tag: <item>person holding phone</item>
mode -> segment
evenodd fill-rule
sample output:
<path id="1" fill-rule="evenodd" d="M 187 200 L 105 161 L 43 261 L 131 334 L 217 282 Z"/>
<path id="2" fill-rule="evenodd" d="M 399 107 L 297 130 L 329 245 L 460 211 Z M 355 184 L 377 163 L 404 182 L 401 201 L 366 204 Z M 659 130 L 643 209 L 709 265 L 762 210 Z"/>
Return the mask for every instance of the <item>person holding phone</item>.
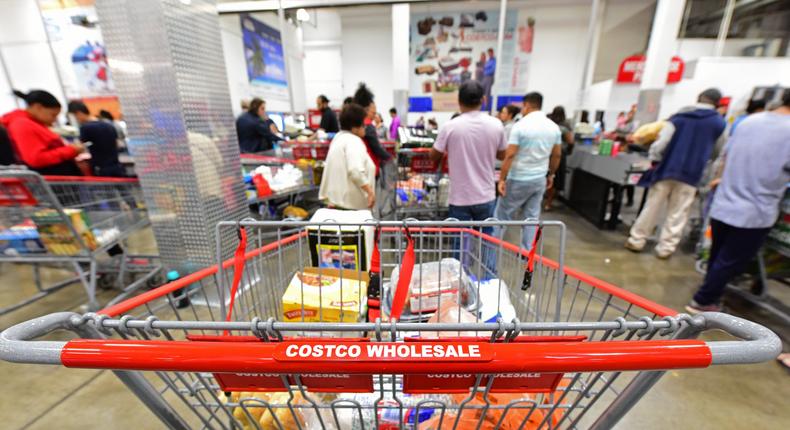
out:
<path id="1" fill-rule="evenodd" d="M 76 156 L 86 151 L 85 145 L 78 142 L 68 144 L 57 134 L 49 128 L 55 123 L 61 111 L 61 105 L 55 96 L 45 90 L 33 90 L 26 93 L 14 89 L 13 94 L 25 101 L 27 108 L 14 110 L 0 117 L 0 124 L 5 127 L 12 143 L 18 159 L 31 169 L 45 175 L 55 175 L 78 176 L 82 174 L 75 161 Z"/>

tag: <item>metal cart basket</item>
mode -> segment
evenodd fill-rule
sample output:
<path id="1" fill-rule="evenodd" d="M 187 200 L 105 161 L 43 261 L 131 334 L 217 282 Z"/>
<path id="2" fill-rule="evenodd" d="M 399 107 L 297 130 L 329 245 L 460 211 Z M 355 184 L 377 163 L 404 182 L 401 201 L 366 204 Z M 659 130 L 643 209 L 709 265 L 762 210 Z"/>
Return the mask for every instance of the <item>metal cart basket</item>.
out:
<path id="1" fill-rule="evenodd" d="M 143 203 L 141 189 L 136 179 L 122 178 L 46 176 L 21 168 L 0 169 L 0 223 L 2 230 L 0 262 L 32 264 L 37 293 L 24 301 L 0 308 L 0 314 L 4 314 L 41 298 L 61 288 L 76 282 L 82 283 L 88 295 L 88 307 L 94 310 L 100 308 L 96 298 L 96 287 L 100 276 L 105 286 L 111 286 L 110 274 L 117 276 L 114 280 L 122 291 L 119 301 L 154 277 L 161 267 L 154 263 L 156 256 L 127 255 L 124 244 L 129 235 L 147 226 L 149 222 Z M 41 284 L 40 268 L 45 265 L 64 268 L 75 273 L 74 277 L 47 287 Z M 124 283 L 128 273 L 137 273 L 140 277 L 128 284 Z"/>
<path id="2" fill-rule="evenodd" d="M 430 158 L 431 148 L 419 147 L 417 148 L 399 148 L 398 153 L 398 179 L 395 198 L 396 214 L 398 219 L 416 218 L 423 219 L 439 219 L 447 214 L 449 193 L 449 180 L 446 161 L 435 161 Z"/>
<path id="3" fill-rule="evenodd" d="M 275 429 L 312 428 L 371 429 L 509 429 L 610 429 L 668 369 L 699 368 L 720 364 L 762 362 L 778 356 L 781 346 L 777 335 L 759 325 L 725 314 L 684 315 L 563 265 L 565 226 L 558 222 L 374 222 L 358 225 L 252 221 L 219 223 L 217 240 L 232 229 L 239 233 L 239 246 L 233 254 L 217 249 L 220 263 L 93 314 L 57 313 L 20 324 L 0 333 L 0 359 L 23 363 L 60 364 L 68 367 L 112 369 L 169 428 Z M 496 238 L 503 228 L 538 228 L 538 237 L 558 238 L 559 247 L 538 239 L 530 252 Z M 702 330 L 722 329 L 736 339 L 709 343 L 694 339 Z M 33 340 L 57 329 L 71 330 L 80 336 L 68 342 Z M 320 253 L 324 244 L 339 244 L 337 268 Z M 288 290 L 302 300 L 287 304 Z M 149 380 L 156 379 L 164 384 L 159 390 Z M 381 282 L 379 295 L 375 294 L 377 277 Z M 367 293 L 358 287 L 369 281 Z M 364 258 L 373 243 L 370 261 Z"/>

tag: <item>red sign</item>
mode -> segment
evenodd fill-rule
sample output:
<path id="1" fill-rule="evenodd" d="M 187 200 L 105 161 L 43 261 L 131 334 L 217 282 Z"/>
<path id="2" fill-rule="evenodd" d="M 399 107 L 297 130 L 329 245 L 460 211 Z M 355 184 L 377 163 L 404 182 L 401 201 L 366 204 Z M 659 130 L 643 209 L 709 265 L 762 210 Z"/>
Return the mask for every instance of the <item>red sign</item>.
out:
<path id="1" fill-rule="evenodd" d="M 22 180 L 13 178 L 2 178 L 0 181 L 0 205 L 5 206 L 34 206 L 38 203 L 36 199 Z"/>
<path id="2" fill-rule="evenodd" d="M 263 373 L 215 373 L 214 377 L 224 392 L 248 391 L 281 392 L 289 391 L 282 378 L 285 376 L 289 385 L 297 385 L 294 377 L 286 375 Z M 301 374 L 300 383 L 312 392 L 336 392 L 365 393 L 373 391 L 373 384 L 372 375 L 332 374 Z"/>
<path id="3" fill-rule="evenodd" d="M 403 381 L 403 392 L 411 394 L 422 394 L 438 392 L 445 393 L 467 393 L 474 386 L 478 376 L 474 374 L 405 374 Z M 510 373 L 494 374 L 494 380 L 491 386 L 490 392 L 534 393 L 554 391 L 562 378 L 563 373 L 520 372 L 522 373 Z M 479 389 L 484 389 L 488 383 L 488 377 L 486 376 L 480 379 Z"/>
<path id="4" fill-rule="evenodd" d="M 645 63 L 645 55 L 634 55 L 624 59 L 619 67 L 616 82 L 619 83 L 640 83 L 644 69 Z M 679 82 L 682 78 L 684 67 L 684 62 L 679 56 L 673 56 L 671 60 L 670 67 L 667 77 L 667 83 L 674 83 Z"/>

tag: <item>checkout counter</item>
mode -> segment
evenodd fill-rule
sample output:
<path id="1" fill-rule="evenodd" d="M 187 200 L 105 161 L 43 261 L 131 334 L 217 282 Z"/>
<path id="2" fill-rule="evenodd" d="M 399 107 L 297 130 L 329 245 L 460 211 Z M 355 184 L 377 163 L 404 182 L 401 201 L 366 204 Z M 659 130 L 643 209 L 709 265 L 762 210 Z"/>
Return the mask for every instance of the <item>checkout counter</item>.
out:
<path id="1" fill-rule="evenodd" d="M 598 155 L 596 146 L 589 145 L 576 145 L 573 152 L 566 158 L 566 177 L 564 195 L 569 206 L 600 228 L 615 229 L 618 223 L 623 201 L 623 195 L 627 189 L 632 188 L 637 184 L 643 173 L 649 169 L 651 163 L 644 155 L 633 153 L 619 153 L 615 156 Z"/>

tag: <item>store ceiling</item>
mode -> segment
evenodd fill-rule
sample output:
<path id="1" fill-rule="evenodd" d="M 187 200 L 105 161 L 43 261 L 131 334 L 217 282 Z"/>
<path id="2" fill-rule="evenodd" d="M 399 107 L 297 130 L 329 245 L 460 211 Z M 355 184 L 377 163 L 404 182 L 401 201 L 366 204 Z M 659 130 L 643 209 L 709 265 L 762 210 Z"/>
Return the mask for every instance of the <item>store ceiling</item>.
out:
<path id="1" fill-rule="evenodd" d="M 287 9 L 309 8 L 343 7 L 402 3 L 418 3 L 427 2 L 431 0 L 367 0 L 363 1 L 355 0 L 282 0 L 283 7 Z M 242 1 L 236 0 L 219 0 L 218 9 L 219 13 L 232 13 L 266 11 L 275 11 L 279 9 L 280 1 L 275 0 Z"/>

